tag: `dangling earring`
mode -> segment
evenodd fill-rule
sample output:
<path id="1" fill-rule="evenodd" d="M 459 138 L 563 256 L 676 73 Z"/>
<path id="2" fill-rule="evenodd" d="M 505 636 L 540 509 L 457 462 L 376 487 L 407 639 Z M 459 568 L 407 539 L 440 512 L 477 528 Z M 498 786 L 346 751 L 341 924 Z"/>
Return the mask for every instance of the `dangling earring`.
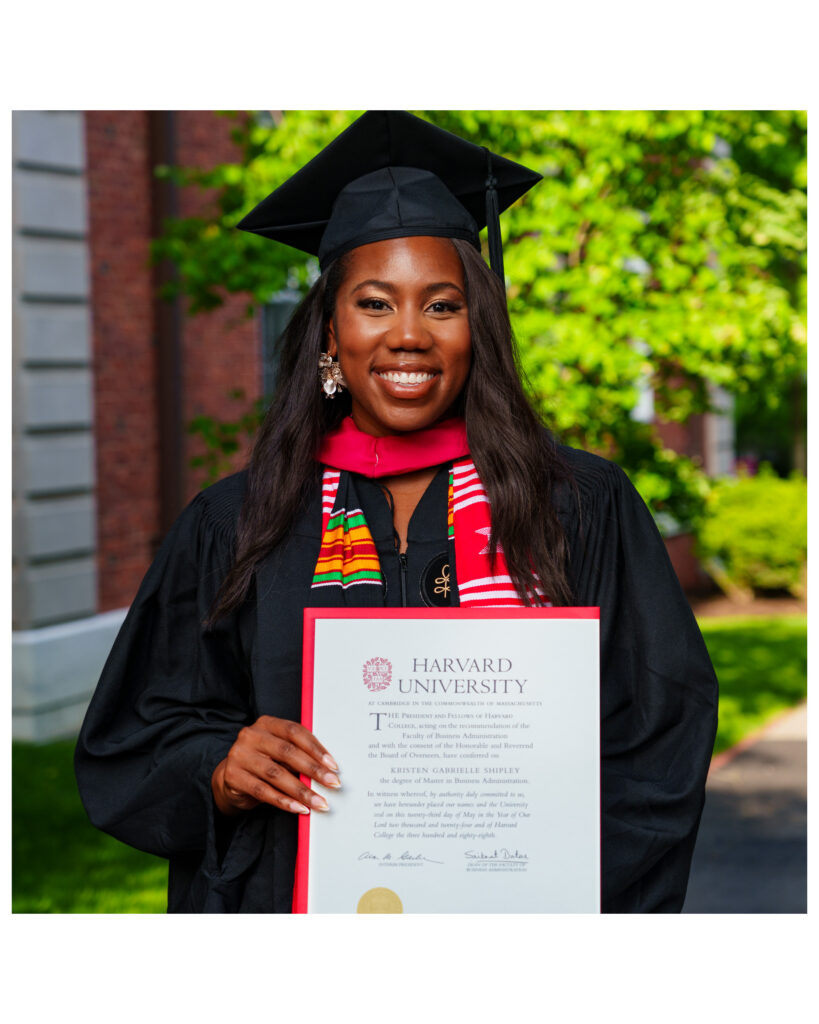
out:
<path id="1" fill-rule="evenodd" d="M 325 397 L 334 398 L 337 391 L 348 385 L 341 370 L 340 365 L 337 361 L 333 361 L 332 357 L 327 353 L 322 353 L 319 358 L 319 377 Z"/>

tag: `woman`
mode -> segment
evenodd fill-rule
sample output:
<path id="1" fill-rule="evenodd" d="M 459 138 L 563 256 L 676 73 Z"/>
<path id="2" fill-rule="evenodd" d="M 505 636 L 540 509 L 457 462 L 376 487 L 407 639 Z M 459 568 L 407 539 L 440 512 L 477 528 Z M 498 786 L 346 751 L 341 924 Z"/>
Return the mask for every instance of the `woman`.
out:
<path id="1" fill-rule="evenodd" d="M 298 815 L 327 810 L 328 799 L 300 783 L 300 772 L 331 791 L 340 785 L 339 767 L 319 739 L 300 726 L 301 616 L 306 606 L 597 604 L 601 610 L 602 895 L 605 911 L 674 911 L 682 906 L 715 729 L 716 685 L 705 648 L 651 517 L 622 471 L 600 458 L 557 446 L 530 410 L 517 375 L 503 285 L 478 255 L 478 227 L 487 220 L 494 266 L 500 262 L 498 214 L 539 177 L 404 113 L 371 111 L 247 216 L 240 226 L 317 253 L 323 273 L 285 331 L 279 390 L 260 431 L 248 469 L 199 494 L 173 527 L 142 585 L 109 659 L 77 745 L 76 766 L 83 799 L 93 822 L 128 843 L 170 859 L 169 911 L 288 912 L 291 906 Z M 476 502 L 453 501 L 466 471 Z"/>

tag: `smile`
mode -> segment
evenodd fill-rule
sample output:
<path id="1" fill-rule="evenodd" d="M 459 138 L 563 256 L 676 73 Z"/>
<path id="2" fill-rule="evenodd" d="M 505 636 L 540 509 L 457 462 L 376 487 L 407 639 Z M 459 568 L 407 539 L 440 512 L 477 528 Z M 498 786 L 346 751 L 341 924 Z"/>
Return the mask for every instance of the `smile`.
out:
<path id="1" fill-rule="evenodd" d="M 434 379 L 435 374 L 427 372 L 384 371 L 377 374 L 381 378 L 390 382 L 402 385 L 413 385 L 425 383 Z"/>

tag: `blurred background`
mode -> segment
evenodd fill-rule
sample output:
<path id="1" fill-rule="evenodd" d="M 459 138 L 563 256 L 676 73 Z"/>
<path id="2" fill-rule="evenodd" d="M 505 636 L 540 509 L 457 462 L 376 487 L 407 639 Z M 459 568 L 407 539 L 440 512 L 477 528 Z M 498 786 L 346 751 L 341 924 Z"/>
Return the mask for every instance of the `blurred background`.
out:
<path id="1" fill-rule="evenodd" d="M 651 509 L 697 616 L 721 682 L 720 727 L 687 908 L 694 912 L 780 912 L 805 910 L 804 700 L 806 689 L 806 413 L 807 115 L 801 111 L 414 111 L 422 117 L 542 172 L 544 180 L 502 218 L 510 311 L 531 398 L 561 440 L 614 459 L 626 470 Z M 13 909 L 18 912 L 161 912 L 165 905 L 166 864 L 99 834 L 87 823 L 73 783 L 72 744 L 111 643 L 158 544 L 180 510 L 200 488 L 242 465 L 276 377 L 277 341 L 291 311 L 319 272 L 315 262 L 294 250 L 234 230 L 238 219 L 359 115 L 352 111 L 128 111 L 13 113 Z"/>

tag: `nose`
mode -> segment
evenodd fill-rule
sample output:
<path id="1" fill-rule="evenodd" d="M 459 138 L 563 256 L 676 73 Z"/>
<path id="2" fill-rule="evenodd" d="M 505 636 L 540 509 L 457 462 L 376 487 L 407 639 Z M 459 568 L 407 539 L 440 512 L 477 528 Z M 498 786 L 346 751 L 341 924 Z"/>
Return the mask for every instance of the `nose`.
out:
<path id="1" fill-rule="evenodd" d="M 422 311 L 409 307 L 399 310 L 392 324 L 387 336 L 387 344 L 393 350 L 416 350 L 429 348 L 432 340 L 426 325 L 424 325 Z"/>

